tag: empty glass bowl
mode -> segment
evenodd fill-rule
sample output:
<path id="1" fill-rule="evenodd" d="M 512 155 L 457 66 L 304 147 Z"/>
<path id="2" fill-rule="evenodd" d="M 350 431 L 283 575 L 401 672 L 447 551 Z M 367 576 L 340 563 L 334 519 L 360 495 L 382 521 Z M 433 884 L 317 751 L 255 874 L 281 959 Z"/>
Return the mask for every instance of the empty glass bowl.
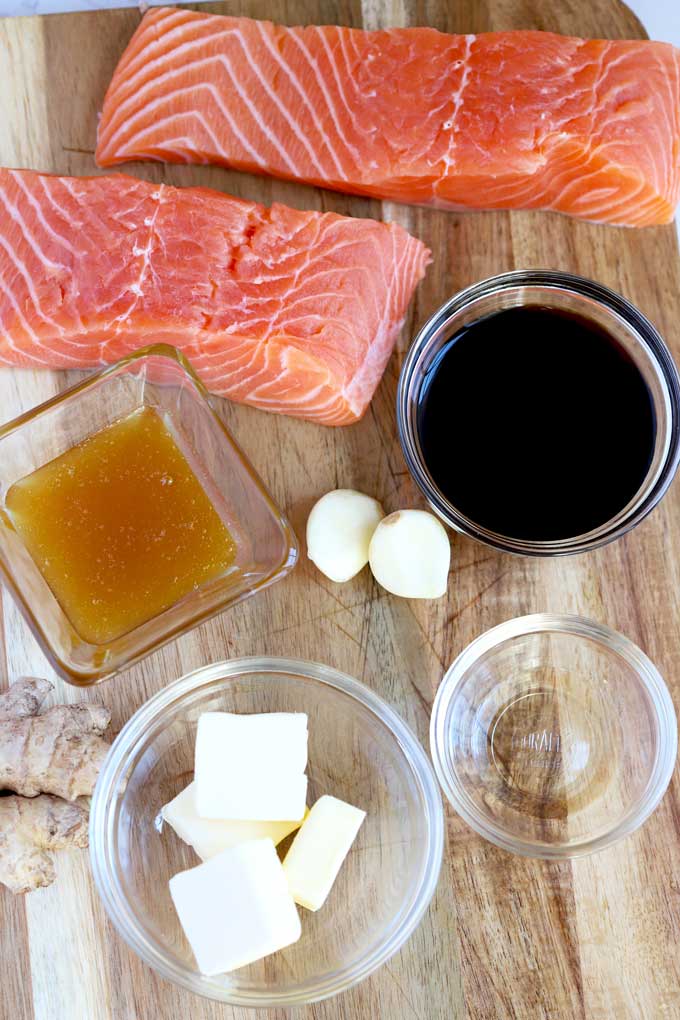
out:
<path id="1" fill-rule="evenodd" d="M 160 691 L 133 716 L 116 739 L 98 780 L 91 811 L 90 850 L 95 881 L 111 920 L 131 948 L 161 975 L 203 996 L 242 1006 L 293 1006 L 319 1000 L 351 987 L 381 966 L 410 936 L 426 909 L 437 884 L 443 848 L 443 813 L 438 784 L 427 756 L 407 726 L 385 702 L 356 681 L 325 666 L 276 658 L 249 658 L 220 663 L 196 671 Z M 200 714 L 216 710 L 239 712 L 306 711 L 309 719 L 309 804 L 326 792 L 363 808 L 368 814 L 325 905 L 314 914 L 299 907 L 303 935 L 297 943 L 259 962 L 217 978 L 200 975 L 171 902 L 167 880 L 177 872 L 201 862 L 170 828 L 158 824 L 159 811 L 192 779 L 195 735 Z"/>
<path id="2" fill-rule="evenodd" d="M 550 858 L 576 857 L 607 847 L 637 829 L 657 806 L 669 783 L 677 754 L 677 723 L 670 695 L 658 671 L 643 652 L 626 638 L 604 626 L 578 617 L 538 614 L 509 621 L 483 634 L 468 646 L 449 669 L 437 693 L 431 721 L 431 751 L 439 780 L 454 809 L 481 835 L 502 848 L 527 856 Z"/>

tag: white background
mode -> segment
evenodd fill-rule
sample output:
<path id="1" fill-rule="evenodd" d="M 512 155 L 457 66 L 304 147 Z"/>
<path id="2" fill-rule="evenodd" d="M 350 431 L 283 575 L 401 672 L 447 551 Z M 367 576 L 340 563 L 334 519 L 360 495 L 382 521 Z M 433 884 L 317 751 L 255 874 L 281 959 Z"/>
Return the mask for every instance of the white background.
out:
<path id="1" fill-rule="evenodd" d="M 671 42 L 680 47 L 680 0 L 628 0 L 628 5 L 637 15 L 649 34 L 650 38 Z"/>

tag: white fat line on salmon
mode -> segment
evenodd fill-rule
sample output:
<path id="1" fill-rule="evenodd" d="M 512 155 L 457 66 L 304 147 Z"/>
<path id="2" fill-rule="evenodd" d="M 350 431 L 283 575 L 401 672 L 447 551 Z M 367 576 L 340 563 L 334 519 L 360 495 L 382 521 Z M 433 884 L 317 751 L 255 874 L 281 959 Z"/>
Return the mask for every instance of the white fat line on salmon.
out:
<path id="1" fill-rule="evenodd" d="M 338 137 L 355 161 L 355 168 L 360 169 L 362 165 L 362 156 L 354 145 L 350 143 L 341 127 L 336 108 L 328 91 L 323 77 L 320 73 L 318 62 L 310 53 L 298 33 L 292 31 L 289 36 L 298 48 L 302 52 L 314 74 L 332 120 Z"/>
<path id="2" fill-rule="evenodd" d="M 140 55 L 141 64 L 139 69 L 123 80 L 123 84 L 119 87 L 126 96 L 119 103 L 112 118 L 100 139 L 100 143 L 108 145 L 116 139 L 121 130 L 127 123 L 125 113 L 130 106 L 137 107 L 139 92 L 142 86 L 146 92 L 165 79 L 167 72 L 162 70 L 170 58 L 178 60 L 181 70 L 185 71 L 194 66 L 196 62 L 191 62 L 184 59 L 188 53 L 197 50 L 205 53 L 205 45 L 226 35 L 225 29 L 221 27 L 216 30 L 198 37 L 177 47 L 171 47 L 149 63 L 145 62 L 144 57 L 153 44 L 148 42 L 142 49 Z M 157 67 L 161 67 L 161 74 L 154 76 L 150 72 Z M 144 79 L 138 88 L 137 82 L 140 77 Z M 116 126 L 122 121 L 121 127 Z M 115 127 L 115 133 L 110 134 Z M 130 72 L 128 67 L 123 69 Z"/>
<path id="3" fill-rule="evenodd" d="M 448 125 L 450 130 L 448 151 L 443 158 L 447 173 L 450 166 L 455 166 L 455 158 L 456 136 L 460 129 L 458 124 L 460 112 L 463 106 L 465 90 L 470 80 L 472 48 L 476 39 L 475 35 L 470 34 L 465 36 L 466 44 L 466 51 L 462 58 L 463 70 L 459 87 L 453 98 L 453 104 L 451 116 L 444 126 Z"/>
<path id="4" fill-rule="evenodd" d="M 342 177 L 344 173 L 337 154 L 328 135 L 324 130 L 315 109 L 306 92 L 302 87 L 297 76 L 283 60 L 277 50 L 272 44 L 268 34 L 260 22 L 256 22 L 262 41 L 267 49 L 286 75 L 298 94 L 312 118 L 314 126 L 327 149 L 335 165 L 337 173 Z M 325 172 L 305 137 L 305 144 L 321 176 L 325 176 Z"/>
<path id="5" fill-rule="evenodd" d="M 170 53 L 181 55 L 186 49 L 200 45 L 223 34 L 223 28 L 208 31 L 189 42 L 177 46 L 173 45 L 176 36 L 185 34 L 186 27 L 193 19 L 186 17 L 193 12 L 179 10 L 173 12 L 178 23 L 174 28 L 168 29 L 164 26 L 161 35 L 158 29 L 158 22 L 164 19 L 154 18 L 156 11 L 150 12 L 142 23 L 142 30 L 135 34 L 134 38 L 139 41 L 143 35 L 151 35 L 152 39 L 139 48 L 139 52 L 126 63 L 121 62 L 117 69 L 127 74 L 126 86 L 130 87 L 134 93 L 139 76 L 163 62 Z M 147 56 L 163 48 L 163 52 L 159 57 L 150 59 Z"/>
<path id="6" fill-rule="evenodd" d="M 40 248 L 35 239 L 24 218 L 20 213 L 18 208 L 9 198 L 5 193 L 4 189 L 0 188 L 0 203 L 6 211 L 9 217 L 17 226 L 21 235 L 38 260 L 45 266 L 52 269 L 56 269 L 67 270 L 68 267 L 63 263 L 54 261 Z"/>
<path id="7" fill-rule="evenodd" d="M 318 35 L 328 59 L 336 85 L 337 90 L 343 105 L 357 133 L 362 134 L 354 111 L 347 101 L 346 95 L 338 69 L 337 64 L 330 49 L 327 38 L 330 30 L 325 30 L 318 26 L 314 26 L 313 29 Z M 343 36 L 343 32 L 336 28 L 335 33 L 340 41 L 343 57 L 345 52 L 342 44 Z M 352 82 L 353 76 L 348 76 L 348 81 Z"/>
<path id="8" fill-rule="evenodd" d="M 26 319 L 20 307 L 13 294 L 6 285 L 1 275 L 0 278 L 0 289 L 4 295 L 8 298 L 10 304 L 16 313 L 16 317 L 27 335 L 39 349 L 43 347 L 39 338 Z M 9 330 L 3 330 L 2 335 L 6 342 L 8 347 L 30 360 L 35 362 L 43 368 L 45 363 L 17 346 Z"/>
<path id="9" fill-rule="evenodd" d="M 10 171 L 10 176 L 31 207 L 38 222 L 50 237 L 73 256 L 77 258 L 79 254 L 76 249 L 66 237 L 55 229 L 47 220 L 39 204 L 24 183 L 21 173 L 14 171 Z M 64 210 L 57 205 L 51 193 L 47 188 L 43 179 L 39 177 L 39 182 L 46 198 L 53 210 L 59 215 L 64 216 Z"/>
<path id="10" fill-rule="evenodd" d="M 186 163 L 208 164 L 210 160 L 201 156 L 194 148 L 195 140 L 185 135 L 168 136 L 162 147 L 163 153 L 172 153 L 179 157 L 178 161 Z M 182 127 L 186 127 L 186 120 L 195 120 L 211 141 L 215 148 L 220 144 L 200 111 L 187 111 L 186 113 L 172 115 L 154 122 L 154 130 L 172 124 L 178 120 L 182 120 Z M 139 150 L 139 158 L 146 158 L 157 161 L 164 159 L 158 154 L 158 150 L 152 147 L 148 152 L 141 148 Z M 173 146 L 182 144 L 182 148 L 173 148 Z M 143 133 L 134 137 L 143 137 Z"/>
<path id="11" fill-rule="evenodd" d="M 37 315 L 43 322 L 52 327 L 58 332 L 63 332 L 56 322 L 50 317 L 43 312 L 31 275 L 23 262 L 17 258 L 12 247 L 0 233 L 0 246 L 6 253 L 21 278 L 23 279 L 35 311 Z M 21 319 L 30 335 L 34 338 L 35 334 L 26 321 L 22 314 Z M 12 298 L 13 304 L 18 311 L 18 306 Z"/>
<path id="12" fill-rule="evenodd" d="M 114 321 L 119 322 L 128 320 L 136 308 L 144 294 L 143 283 L 147 271 L 151 269 L 151 255 L 155 238 L 155 227 L 156 221 L 163 205 L 166 186 L 161 183 L 157 190 L 153 191 L 151 197 L 155 200 L 156 206 L 151 216 L 144 219 L 144 225 L 149 227 L 146 243 L 141 248 L 138 244 L 133 245 L 132 252 L 133 256 L 142 258 L 139 274 L 136 282 L 130 284 L 128 288 L 136 297 L 126 312 L 117 317 Z"/>
<path id="13" fill-rule="evenodd" d="M 49 258 L 37 242 L 24 217 L 17 206 L 9 199 L 4 189 L 0 188 L 0 202 L 6 210 L 10 218 L 17 226 L 22 236 L 38 261 L 49 269 L 63 271 L 60 275 L 47 273 L 48 279 L 54 278 L 55 286 L 61 287 L 62 301 L 64 292 L 62 284 L 64 280 L 63 274 L 71 274 L 71 267 L 62 262 L 57 262 Z M 22 261 L 20 264 L 23 270 L 19 268 L 19 262 L 11 255 L 16 267 L 25 280 L 38 315 L 42 318 L 45 323 L 60 331 L 60 326 L 50 317 L 46 316 L 38 305 L 37 294 L 32 285 L 31 275 Z M 20 191 L 25 191 L 17 173 L 9 172 L 10 179 L 19 186 Z M 82 327 L 82 322 L 79 315 L 75 315 L 76 322 Z M 1 236 L 0 243 L 6 248 Z M 75 361 L 78 359 L 69 359 Z"/>
<path id="14" fill-rule="evenodd" d="M 142 108 L 119 128 L 116 135 L 158 108 L 172 105 L 172 101 L 180 96 L 193 95 L 201 91 L 207 92 L 214 102 L 217 109 L 229 128 L 257 165 L 264 167 L 266 162 L 259 152 L 253 147 L 238 126 L 223 102 L 220 92 L 212 83 L 200 82 L 162 95 L 157 99 L 142 105 Z M 132 146 L 145 137 L 150 130 L 154 135 L 160 128 L 177 120 L 181 122 L 188 118 L 195 118 L 203 126 L 218 154 L 221 148 L 221 144 L 207 122 L 202 112 L 194 109 L 172 114 L 152 121 L 127 139 L 126 146 Z M 210 58 L 200 63 L 226 63 L 221 58 Z M 236 86 L 236 91 L 242 96 L 241 88 Z M 183 72 L 184 67 L 178 72 L 174 72 L 173 76 Z M 261 128 L 262 132 L 268 140 L 265 130 Z M 107 144 L 113 144 L 114 137 Z"/>
<path id="15" fill-rule="evenodd" d="M 262 74 L 257 62 L 254 58 L 242 33 L 238 30 L 236 34 L 240 46 L 256 77 L 269 99 L 273 102 L 297 137 L 302 143 L 306 149 L 310 158 L 322 176 L 323 169 L 310 142 L 302 131 L 299 124 L 291 115 Z M 289 159 L 289 166 L 294 166 L 293 160 Z M 292 172 L 299 174 L 298 169 Z"/>

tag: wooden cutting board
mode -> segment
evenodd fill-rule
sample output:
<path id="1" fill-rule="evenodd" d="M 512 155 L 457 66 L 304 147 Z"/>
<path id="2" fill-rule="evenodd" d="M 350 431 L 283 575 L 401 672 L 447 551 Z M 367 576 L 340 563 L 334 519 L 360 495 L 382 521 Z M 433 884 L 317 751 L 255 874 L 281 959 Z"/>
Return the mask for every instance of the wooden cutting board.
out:
<path id="1" fill-rule="evenodd" d="M 570 864 L 535 862 L 509 856 L 481 840 L 447 807 L 448 844 L 439 889 L 428 914 L 409 944 L 377 974 L 344 996 L 294 1013 L 297 1020 L 513 1020 L 664 1020 L 680 1014 L 680 786 L 677 774 L 661 806 L 640 832 L 608 852 Z M 229 656 L 269 653 L 314 659 L 334 665 L 371 685 L 402 713 L 426 744 L 431 702 L 444 670 L 467 642 L 487 628 L 516 615 L 544 610 L 579 612 L 622 630 L 656 661 L 680 704 L 680 486 L 676 483 L 660 508 L 629 537 L 595 554 L 556 561 L 511 558 L 454 535 L 452 576 L 447 600 L 422 604 L 394 599 L 376 586 L 367 572 L 343 587 L 331 587 L 306 561 L 281 585 L 203 626 L 90 694 L 57 682 L 59 699 L 102 698 L 113 710 L 114 733 L 144 700 L 170 680 L 198 666 Z M 340 484 L 376 494 L 388 509 L 423 504 L 401 456 L 395 428 L 395 392 L 401 360 L 416 327 L 452 292 L 487 275 L 519 267 L 558 267 L 598 279 L 638 303 L 680 355 L 680 261 L 673 227 L 635 231 L 585 224 L 550 214 L 501 212 L 461 215 L 399 207 L 209 168 L 136 166 L 131 171 L 150 180 L 205 185 L 259 200 L 397 220 L 432 247 L 435 260 L 418 292 L 399 346 L 364 422 L 343 430 L 330 430 L 223 403 L 223 416 L 302 536 L 312 500 Z M 293 1016 L 286 1011 L 251 1013 L 200 1000 L 158 978 L 132 955 L 109 924 L 93 888 L 86 852 L 61 855 L 56 884 L 19 900 L 0 890 L 0 1013 L 2 1020 L 172 1020 Z M 97 115 L 111 73 L 140 16 L 129 10 L 0 21 L 0 164 L 91 175 Z M 536 27 L 587 36 L 636 37 L 643 33 L 635 19 L 617 0 L 281 0 L 245 0 L 211 8 L 287 22 L 332 22 L 369 27 L 425 23 L 450 32 Z M 22 673 L 52 675 L 5 590 L 0 619 L 0 671 L 3 685 Z M 0 419 L 8 419 L 73 383 L 75 373 L 1 371 Z"/>

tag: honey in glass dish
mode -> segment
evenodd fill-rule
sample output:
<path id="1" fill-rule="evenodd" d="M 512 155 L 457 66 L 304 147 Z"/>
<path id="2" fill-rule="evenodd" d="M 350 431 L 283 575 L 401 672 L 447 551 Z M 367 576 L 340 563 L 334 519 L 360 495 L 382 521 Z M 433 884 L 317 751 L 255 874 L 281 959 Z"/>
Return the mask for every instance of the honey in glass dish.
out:
<path id="1" fill-rule="evenodd" d="M 143 407 L 96 433 L 12 485 L 6 496 L 6 509 L 15 528 L 74 629 L 84 641 L 102 646 L 153 618 L 202 585 L 235 568 L 236 543 L 162 417 L 152 407 Z"/>

